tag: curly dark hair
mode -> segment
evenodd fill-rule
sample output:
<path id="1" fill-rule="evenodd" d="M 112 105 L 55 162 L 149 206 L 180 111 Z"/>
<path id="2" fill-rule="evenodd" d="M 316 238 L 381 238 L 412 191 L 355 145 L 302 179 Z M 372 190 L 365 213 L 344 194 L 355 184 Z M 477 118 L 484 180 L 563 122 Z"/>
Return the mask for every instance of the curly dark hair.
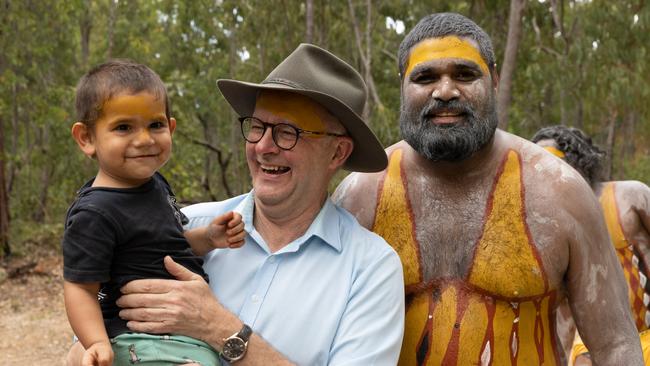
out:
<path id="1" fill-rule="evenodd" d="M 591 184 L 599 183 L 602 179 L 603 163 L 606 153 L 597 146 L 593 144 L 592 139 L 581 130 L 577 128 L 556 125 L 542 128 L 534 134 L 531 141 L 535 143 L 541 140 L 550 139 L 554 140 L 557 148 L 565 154 L 565 161 L 573 167 Z"/>

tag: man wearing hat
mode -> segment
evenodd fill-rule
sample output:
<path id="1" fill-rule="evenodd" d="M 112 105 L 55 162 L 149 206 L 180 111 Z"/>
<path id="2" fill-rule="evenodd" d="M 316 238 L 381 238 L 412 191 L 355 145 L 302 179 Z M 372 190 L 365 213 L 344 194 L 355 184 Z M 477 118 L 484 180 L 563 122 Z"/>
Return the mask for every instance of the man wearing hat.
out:
<path id="1" fill-rule="evenodd" d="M 361 227 L 351 214 L 331 203 L 327 187 L 338 168 L 362 172 L 375 172 L 385 169 L 387 161 L 382 145 L 360 117 L 366 98 L 365 83 L 353 68 L 329 52 L 310 44 L 302 44 L 290 55 L 260 84 L 220 79 L 218 85 L 225 98 L 239 115 L 253 187 L 252 192 L 224 201 L 192 205 L 183 210 L 190 220 L 190 227 L 202 225 L 223 212 L 234 210 L 242 215 L 247 236 L 241 249 L 213 251 L 206 256 L 204 268 L 210 277 L 210 284 L 167 258 L 165 265 L 179 280 L 132 281 L 122 289 L 124 295 L 118 302 L 131 330 L 153 333 L 178 333 L 204 340 L 220 351 L 223 359 L 240 364 L 281 364 L 291 362 L 307 365 L 345 364 L 394 365 L 397 361 L 402 340 L 404 309 L 403 274 L 398 255 L 382 238 Z"/>

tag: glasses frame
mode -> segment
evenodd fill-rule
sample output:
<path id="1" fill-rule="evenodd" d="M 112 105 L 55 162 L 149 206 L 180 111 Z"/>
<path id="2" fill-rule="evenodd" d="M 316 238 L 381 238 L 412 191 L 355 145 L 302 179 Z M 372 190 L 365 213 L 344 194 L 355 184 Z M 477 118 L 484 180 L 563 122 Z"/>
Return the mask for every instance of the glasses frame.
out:
<path id="1" fill-rule="evenodd" d="M 348 135 L 344 134 L 339 134 L 335 133 L 306 130 L 297 127 L 287 123 L 272 124 L 261 120 L 255 117 L 240 117 L 238 119 L 240 123 L 240 128 L 243 138 L 250 143 L 257 143 L 263 138 L 268 128 L 271 128 L 272 139 L 275 145 L 282 150 L 290 150 L 294 148 L 298 142 L 301 134 L 310 135 L 323 136 L 344 137 Z M 296 138 L 291 147 L 287 148 L 280 146 L 277 141 L 277 126 L 287 126 L 296 131 Z M 247 119 L 258 122 L 264 127 L 259 139 L 255 140 L 250 140 L 245 134 L 243 126 Z"/>

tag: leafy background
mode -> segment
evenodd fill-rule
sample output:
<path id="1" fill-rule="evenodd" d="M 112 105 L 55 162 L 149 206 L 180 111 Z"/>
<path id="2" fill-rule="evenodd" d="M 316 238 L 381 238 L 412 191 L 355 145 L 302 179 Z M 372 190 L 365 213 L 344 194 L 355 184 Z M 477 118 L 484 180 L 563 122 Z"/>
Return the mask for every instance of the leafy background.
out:
<path id="1" fill-rule="evenodd" d="M 650 12 L 645 0 L 592 1 L 586 0 L 476 0 L 472 1 L 342 0 L 243 0 L 239 1 L 109 0 L 0 0 L 0 179 L 5 193 L 0 196 L 0 211 L 8 219 L 0 230 L 1 256 L 26 252 L 21 244 L 30 238 L 60 236 L 64 214 L 77 189 L 96 172 L 94 163 L 81 154 L 68 133 L 74 119 L 74 89 L 79 77 L 90 67 L 112 57 L 127 57 L 149 65 L 160 74 L 169 89 L 173 114 L 178 120 L 173 157 L 163 170 L 183 203 L 226 198 L 249 190 L 250 184 L 235 116 L 215 87 L 219 77 L 260 82 L 279 62 L 301 42 L 308 41 L 327 48 L 356 67 L 371 87 L 367 116 L 372 127 L 386 147 L 398 140 L 399 86 L 395 53 L 404 34 L 423 16 L 433 12 L 454 11 L 471 17 L 492 36 L 498 62 L 502 64 L 508 31 L 510 2 L 525 5 L 521 19 L 521 37 L 513 76 L 512 101 L 508 111 L 508 131 L 529 138 L 538 128 L 555 123 L 581 127 L 609 152 L 611 178 L 650 181 L 650 158 L 647 151 L 650 138 L 650 80 L 648 66 Z"/>

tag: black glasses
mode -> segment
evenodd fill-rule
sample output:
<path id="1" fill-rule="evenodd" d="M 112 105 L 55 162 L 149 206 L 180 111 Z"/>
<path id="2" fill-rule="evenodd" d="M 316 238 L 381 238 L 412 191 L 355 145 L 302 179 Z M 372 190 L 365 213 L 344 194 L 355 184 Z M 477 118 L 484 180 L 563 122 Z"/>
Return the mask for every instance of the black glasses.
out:
<path id="1" fill-rule="evenodd" d="M 242 135 L 247 142 L 256 143 L 260 141 L 264 135 L 267 128 L 271 128 L 272 138 L 276 146 L 284 150 L 291 150 L 297 143 L 299 136 L 302 134 L 321 136 L 331 136 L 342 137 L 346 135 L 342 134 L 304 130 L 289 124 L 283 123 L 273 124 L 262 121 L 254 117 L 241 117 L 240 119 Z"/>

